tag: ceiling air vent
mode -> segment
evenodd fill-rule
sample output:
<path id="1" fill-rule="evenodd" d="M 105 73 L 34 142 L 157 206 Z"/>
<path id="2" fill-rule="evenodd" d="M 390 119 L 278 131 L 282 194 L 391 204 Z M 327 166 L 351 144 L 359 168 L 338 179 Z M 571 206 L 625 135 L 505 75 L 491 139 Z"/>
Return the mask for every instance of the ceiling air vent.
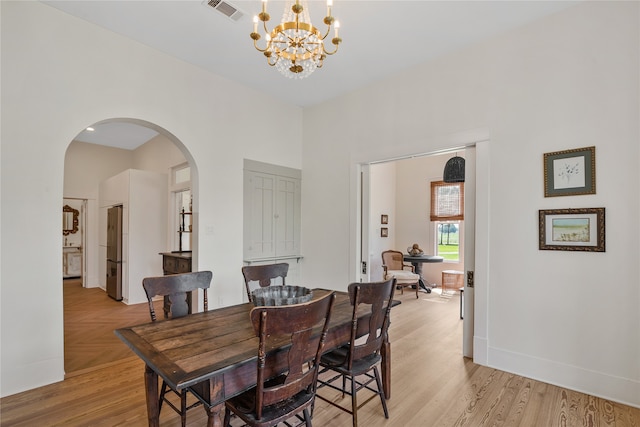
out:
<path id="1" fill-rule="evenodd" d="M 223 0 L 204 0 L 206 4 L 229 18 L 235 21 L 237 21 L 244 15 L 239 9 L 232 5 L 228 2 Z"/>

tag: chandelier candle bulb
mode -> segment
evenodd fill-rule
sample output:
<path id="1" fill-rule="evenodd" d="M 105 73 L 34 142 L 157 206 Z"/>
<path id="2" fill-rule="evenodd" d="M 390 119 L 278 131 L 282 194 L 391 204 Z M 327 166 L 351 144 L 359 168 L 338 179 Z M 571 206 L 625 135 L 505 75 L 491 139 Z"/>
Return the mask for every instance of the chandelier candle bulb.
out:
<path id="1" fill-rule="evenodd" d="M 340 23 L 339 21 L 335 21 L 334 27 L 335 29 L 335 33 L 334 37 L 337 38 L 339 38 L 339 33 Z"/>
<path id="2" fill-rule="evenodd" d="M 258 18 L 259 17 L 255 16 L 253 18 L 254 27 L 253 25 L 253 32 L 256 33 L 257 33 L 258 23 Z"/>
<path id="3" fill-rule="evenodd" d="M 267 0 L 262 0 L 262 12 L 264 13 L 266 12 L 266 8 Z"/>

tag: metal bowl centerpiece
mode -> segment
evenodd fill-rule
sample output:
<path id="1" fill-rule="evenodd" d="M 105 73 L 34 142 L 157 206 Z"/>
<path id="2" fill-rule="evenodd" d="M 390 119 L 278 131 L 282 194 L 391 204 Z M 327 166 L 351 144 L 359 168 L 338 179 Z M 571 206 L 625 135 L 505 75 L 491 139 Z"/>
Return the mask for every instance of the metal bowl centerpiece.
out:
<path id="1" fill-rule="evenodd" d="M 253 303 L 256 306 L 281 306 L 294 304 L 298 304 L 310 301 L 313 295 L 311 289 L 299 286 L 290 286 L 270 286 L 254 290 L 251 294 Z"/>

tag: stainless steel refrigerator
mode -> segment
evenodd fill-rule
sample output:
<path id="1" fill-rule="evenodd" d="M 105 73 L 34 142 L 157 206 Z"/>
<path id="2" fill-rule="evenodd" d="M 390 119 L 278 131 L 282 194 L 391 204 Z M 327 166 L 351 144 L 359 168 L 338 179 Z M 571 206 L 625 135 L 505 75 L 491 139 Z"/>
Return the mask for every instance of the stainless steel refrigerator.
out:
<path id="1" fill-rule="evenodd" d="M 122 300 L 122 224 L 123 208 L 121 205 L 112 207 L 107 210 L 107 245 L 106 249 L 107 257 L 106 289 L 108 295 L 118 301 Z"/>

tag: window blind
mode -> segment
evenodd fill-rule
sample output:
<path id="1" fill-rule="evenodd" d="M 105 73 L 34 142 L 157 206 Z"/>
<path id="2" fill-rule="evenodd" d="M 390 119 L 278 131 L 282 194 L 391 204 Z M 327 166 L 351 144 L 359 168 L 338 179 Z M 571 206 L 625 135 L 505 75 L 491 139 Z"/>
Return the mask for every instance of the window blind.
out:
<path id="1" fill-rule="evenodd" d="M 431 208 L 430 217 L 431 221 L 443 221 L 464 220 L 464 182 L 451 183 L 447 183 L 443 181 L 431 181 Z"/>

